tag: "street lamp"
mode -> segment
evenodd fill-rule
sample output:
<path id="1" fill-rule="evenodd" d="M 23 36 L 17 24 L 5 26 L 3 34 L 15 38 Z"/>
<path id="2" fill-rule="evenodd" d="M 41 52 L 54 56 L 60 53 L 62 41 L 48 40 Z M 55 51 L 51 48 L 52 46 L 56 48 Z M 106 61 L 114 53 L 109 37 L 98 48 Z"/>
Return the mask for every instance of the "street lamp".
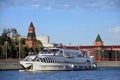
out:
<path id="1" fill-rule="evenodd" d="M 20 58 L 20 36 L 19 38 L 19 60 Z"/>
<path id="2" fill-rule="evenodd" d="M 7 41 L 5 41 L 6 47 L 6 61 L 7 59 Z"/>

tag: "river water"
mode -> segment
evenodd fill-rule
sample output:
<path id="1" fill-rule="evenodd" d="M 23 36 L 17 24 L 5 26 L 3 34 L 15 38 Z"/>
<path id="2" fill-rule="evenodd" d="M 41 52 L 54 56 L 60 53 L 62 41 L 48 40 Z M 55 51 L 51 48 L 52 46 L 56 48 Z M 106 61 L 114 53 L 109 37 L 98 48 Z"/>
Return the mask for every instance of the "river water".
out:
<path id="1" fill-rule="evenodd" d="M 39 72 L 41 71 L 37 72 L 21 72 L 17 70 L 7 71 L 0 71 L 0 80 L 120 80 L 120 68 L 98 68 L 97 70 L 93 70 L 79 71 L 51 71 Z"/>

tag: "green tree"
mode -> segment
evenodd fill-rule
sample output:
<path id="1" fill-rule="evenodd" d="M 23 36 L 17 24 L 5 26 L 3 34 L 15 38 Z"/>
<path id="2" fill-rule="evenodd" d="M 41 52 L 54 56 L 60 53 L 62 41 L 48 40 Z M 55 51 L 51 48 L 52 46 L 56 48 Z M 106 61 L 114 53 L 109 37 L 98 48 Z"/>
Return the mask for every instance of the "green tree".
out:
<path id="1" fill-rule="evenodd" d="M 20 41 L 21 44 L 24 45 L 25 45 L 26 39 L 27 38 L 21 38 Z"/>
<path id="2" fill-rule="evenodd" d="M 1 45 L 0 48 L 1 50 L 0 55 L 0 59 L 5 59 L 6 54 L 5 56 L 6 49 L 6 46 L 5 45 Z"/>
<path id="3" fill-rule="evenodd" d="M 42 42 L 39 40 L 37 40 L 37 45 L 38 43 L 37 48 L 38 52 L 42 50 L 43 48 Z"/>
<path id="4" fill-rule="evenodd" d="M 1 60 L 3 53 L 2 55 L 3 52 L 2 51 L 3 49 L 1 44 L 0 47 L 0 58 Z"/>

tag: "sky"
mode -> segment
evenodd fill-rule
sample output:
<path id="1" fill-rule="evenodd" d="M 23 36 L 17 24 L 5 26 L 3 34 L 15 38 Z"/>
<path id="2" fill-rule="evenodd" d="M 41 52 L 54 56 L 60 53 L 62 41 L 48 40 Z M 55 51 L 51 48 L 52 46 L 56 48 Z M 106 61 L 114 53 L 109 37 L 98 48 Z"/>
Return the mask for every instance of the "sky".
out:
<path id="1" fill-rule="evenodd" d="M 50 38 L 50 42 L 53 43 L 61 43 L 65 45 L 70 45 L 68 44 L 75 45 L 79 45 L 77 46 L 84 45 L 93 45 L 94 41 L 99 33 L 105 45 L 120 45 L 120 0 L 0 0 L 0 34 L 2 33 L 3 29 L 7 29 L 16 28 L 18 32 L 21 36 L 27 36 L 28 27 L 29 27 L 31 21 L 32 21 L 35 28 L 36 34 L 36 36 L 41 36 L 48 35 Z"/>

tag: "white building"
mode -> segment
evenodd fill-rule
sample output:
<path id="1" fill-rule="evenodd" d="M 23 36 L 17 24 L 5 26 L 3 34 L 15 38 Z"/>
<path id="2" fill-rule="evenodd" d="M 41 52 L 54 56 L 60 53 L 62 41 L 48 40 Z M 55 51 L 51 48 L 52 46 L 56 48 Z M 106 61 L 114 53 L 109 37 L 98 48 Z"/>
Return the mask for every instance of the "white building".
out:
<path id="1" fill-rule="evenodd" d="M 45 47 L 54 47 L 54 45 L 50 43 L 49 38 L 49 36 L 37 36 L 36 39 L 41 41 L 44 48 Z M 28 38 L 26 36 L 22 36 L 19 38 Z"/>
<path id="2" fill-rule="evenodd" d="M 49 36 L 37 36 L 36 39 L 41 41 L 43 45 L 43 47 L 54 47 L 53 43 L 52 45 L 51 43 L 50 45 Z"/>

